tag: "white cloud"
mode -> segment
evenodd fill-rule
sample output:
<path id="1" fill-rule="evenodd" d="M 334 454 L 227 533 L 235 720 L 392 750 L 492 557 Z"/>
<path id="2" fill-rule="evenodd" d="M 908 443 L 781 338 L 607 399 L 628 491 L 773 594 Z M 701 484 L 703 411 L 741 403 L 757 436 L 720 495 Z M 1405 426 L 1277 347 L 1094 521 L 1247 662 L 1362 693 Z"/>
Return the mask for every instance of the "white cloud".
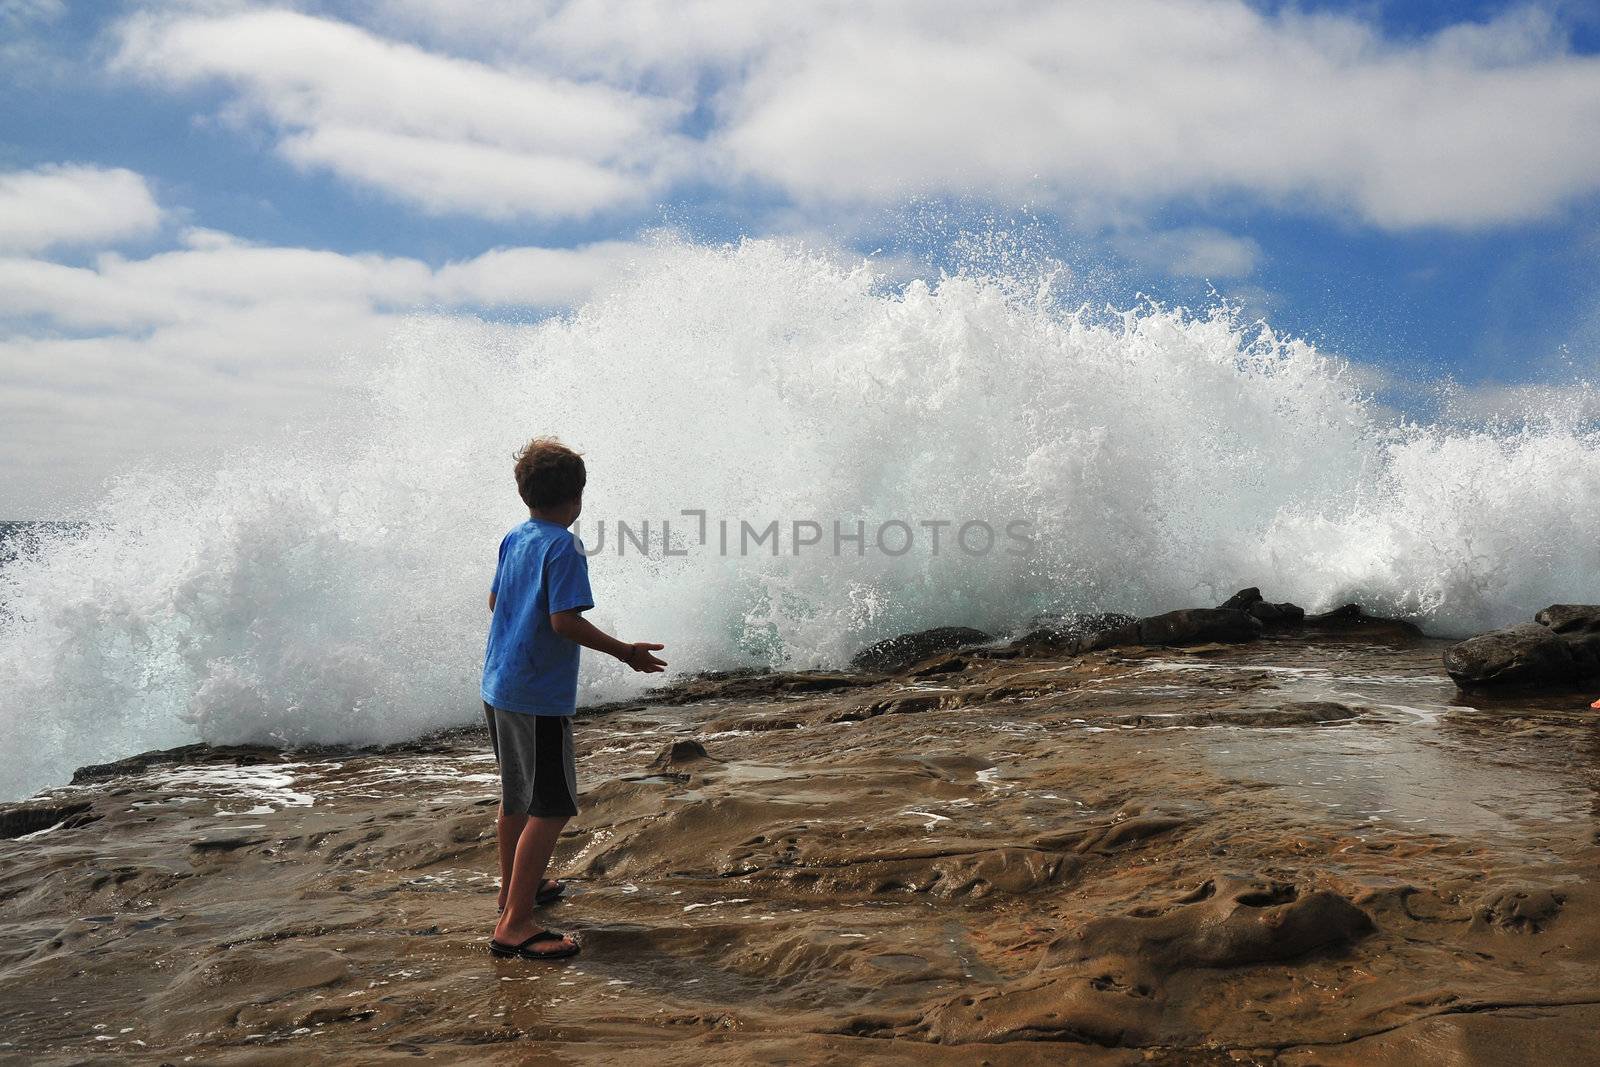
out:
<path id="1" fill-rule="evenodd" d="M 108 243 L 148 235 L 159 226 L 163 215 L 143 178 L 131 171 L 90 166 L 59 165 L 0 174 L 0 252 L 33 252 L 54 246 Z"/>
<path id="2" fill-rule="evenodd" d="M 861 6 L 854 0 L 815 0 L 801 5 L 787 0 L 678 0 L 669 4 L 637 0 L 511 0 L 481 5 L 466 19 L 454 0 L 373 0 L 371 23 L 412 32 L 443 47 L 466 50 L 495 61 L 560 66 L 583 74 L 620 82 L 650 81 L 685 89 L 705 72 L 724 74 L 778 47 L 800 45 L 819 26 L 847 19 Z"/>
<path id="3" fill-rule="evenodd" d="M 1268 16 L 1234 0 L 1120 0 L 1068 5 L 1010 4 L 1001 9 L 953 7 L 915 22 L 866 18 L 820 31 L 800 50 L 774 54 L 730 97 L 719 142 L 733 166 L 804 198 L 846 199 L 940 188 L 991 196 L 1145 204 L 1237 192 L 1354 214 L 1379 226 L 1482 225 L 1536 218 L 1600 187 L 1600 59 L 1568 54 L 1551 43 L 1547 25 L 1524 15 L 1410 44 L 1392 44 L 1351 18 Z"/>
<path id="4" fill-rule="evenodd" d="M 575 306 L 626 266 L 651 252 L 649 246 L 623 241 L 602 242 L 575 249 L 535 248 L 510 248 L 491 251 L 467 261 L 446 265 L 433 276 L 431 288 L 432 298 L 444 304 L 492 307 L 515 307 L 529 305 L 528 294 L 539 293 L 542 306 Z"/>
<path id="5" fill-rule="evenodd" d="M 108 252 L 85 268 L 33 258 L 0 258 L 0 319 L 37 320 L 47 325 L 23 331 L 129 331 L 202 319 L 221 310 L 285 303 L 352 307 L 364 310 L 406 310 L 421 306 L 464 308 L 550 308 L 574 305 L 632 261 L 649 254 L 650 246 L 616 240 L 568 249 L 505 247 L 434 270 L 416 259 L 247 244 L 215 231 L 197 230 L 184 234 L 186 247 L 133 260 Z"/>
<path id="6" fill-rule="evenodd" d="M 1355 15 L 1266 13 L 1240 0 L 1014 0 L 978 5 L 952 0 L 795 4 L 709 0 L 666 6 L 647 0 L 509 0 L 470 20 L 445 0 L 386 0 L 375 7 L 385 22 L 506 62 L 527 62 L 630 83 L 712 84 L 708 168 L 720 175 L 758 179 L 818 208 L 950 193 L 1047 205 L 1110 219 L 1123 210 L 1238 193 L 1394 228 L 1488 226 L 1540 218 L 1600 189 L 1600 58 L 1572 54 L 1558 24 L 1537 8 L 1518 9 L 1486 23 L 1459 23 L 1426 38 L 1395 42 Z"/>
<path id="7" fill-rule="evenodd" d="M 0 516 L 55 514 L 82 503 L 107 476 L 146 460 L 192 458 L 259 440 L 286 423 L 313 427 L 356 399 L 355 387 L 407 314 L 459 315 L 479 309 L 550 309 L 576 305 L 633 261 L 652 254 L 652 245 L 610 241 L 572 249 L 506 248 L 434 269 L 415 259 L 251 245 L 216 231 L 192 230 L 183 234 L 183 246 L 139 259 L 105 253 L 83 268 L 27 257 L 0 257 L 0 426 L 7 428 L 0 458 Z"/>
<path id="8" fill-rule="evenodd" d="M 1112 239 L 1113 246 L 1126 257 L 1136 262 L 1162 270 L 1170 275 L 1217 279 L 1245 276 L 1253 272 L 1262 258 L 1262 249 L 1253 239 L 1235 236 L 1211 227 L 1195 227 L 1166 231 L 1120 233 Z"/>
<path id="9" fill-rule="evenodd" d="M 280 147 L 287 158 L 308 166 L 324 165 L 354 182 L 378 188 L 437 212 L 456 212 L 500 219 L 532 214 L 544 217 L 585 216 L 604 209 L 637 201 L 644 188 L 635 178 L 582 159 L 554 154 L 532 154 L 498 146 L 360 128 L 327 125 L 286 138 Z"/>
<path id="10" fill-rule="evenodd" d="M 0 69 L 8 72 L 12 78 L 20 82 L 31 76 L 48 76 L 59 70 L 58 61 L 41 41 L 40 28 L 59 21 L 65 13 L 65 0 L 0 0 Z"/>
<path id="11" fill-rule="evenodd" d="M 13 28 L 40 21 L 53 21 L 60 18 L 65 12 L 65 0 L 0 0 L 0 23 Z"/>
<path id="12" fill-rule="evenodd" d="M 1530 7 L 1485 23 L 1459 23 L 1423 39 L 1393 41 L 1358 16 L 1263 12 L 1241 0 L 1009 0 L 980 6 L 954 0 L 781 3 L 776 0 L 502 0 L 462 18 L 459 5 L 441 0 L 371 0 L 362 7 L 369 28 L 277 10 L 127 23 L 120 62 L 170 85 L 220 78 L 238 92 L 233 114 L 267 121 L 286 156 L 436 211 L 557 218 L 643 204 L 687 177 L 737 189 L 754 179 L 821 213 L 857 203 L 896 203 L 916 194 L 955 194 L 1041 205 L 1105 221 L 1168 203 L 1237 195 L 1357 219 L 1385 228 L 1489 226 L 1540 218 L 1600 189 L 1600 58 L 1574 54 L 1553 19 Z M 694 106 L 709 124 L 699 140 L 677 132 Z M 389 39 L 399 33 L 476 58 L 451 57 Z"/>
<path id="13" fill-rule="evenodd" d="M 304 167 L 325 168 L 355 183 L 379 189 L 432 212 L 466 212 L 492 218 L 584 216 L 608 208 L 636 206 L 662 185 L 680 161 L 672 131 L 683 109 L 671 100 L 526 69 L 509 69 L 435 54 L 371 34 L 352 25 L 282 10 L 261 10 L 212 17 L 136 18 L 124 24 L 117 67 L 177 88 L 218 79 L 238 93 L 227 115 L 235 121 L 262 120 L 276 133 L 281 154 Z"/>

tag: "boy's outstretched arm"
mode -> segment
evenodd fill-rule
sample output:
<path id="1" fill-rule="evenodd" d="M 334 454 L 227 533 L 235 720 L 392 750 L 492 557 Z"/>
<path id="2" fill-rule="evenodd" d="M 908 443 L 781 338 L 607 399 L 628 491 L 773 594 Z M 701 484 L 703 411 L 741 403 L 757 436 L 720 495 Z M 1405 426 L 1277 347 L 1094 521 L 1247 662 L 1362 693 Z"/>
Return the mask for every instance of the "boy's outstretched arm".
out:
<path id="1" fill-rule="evenodd" d="M 662 644 L 645 642 L 626 643 L 609 635 L 583 618 L 581 611 L 574 609 L 550 614 L 551 628 L 559 635 L 584 646 L 617 658 L 639 673 L 659 673 L 668 665 L 651 653 L 664 649 Z"/>

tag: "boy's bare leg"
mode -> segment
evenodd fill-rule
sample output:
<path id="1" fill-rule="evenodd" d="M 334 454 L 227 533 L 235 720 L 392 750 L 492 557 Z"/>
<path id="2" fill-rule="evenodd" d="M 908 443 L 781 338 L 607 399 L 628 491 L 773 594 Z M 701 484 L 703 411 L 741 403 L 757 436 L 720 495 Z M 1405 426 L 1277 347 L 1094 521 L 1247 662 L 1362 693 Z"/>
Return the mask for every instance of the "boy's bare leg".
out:
<path id="1" fill-rule="evenodd" d="M 568 816 L 528 817 L 515 846 L 510 881 L 506 891 L 506 906 L 495 929 L 494 938 L 504 944 L 519 944 L 543 928 L 533 919 L 534 899 L 562 829 L 569 820 Z"/>
<path id="2" fill-rule="evenodd" d="M 518 840 L 530 818 L 525 814 L 513 812 L 508 813 L 502 804 L 497 821 L 497 837 L 500 878 L 500 887 L 497 909 L 504 910 L 513 873 L 513 864 Z"/>
<path id="3" fill-rule="evenodd" d="M 500 884 L 496 911 L 504 911 L 512 878 L 515 853 L 518 841 L 529 820 L 529 816 L 515 812 L 507 813 L 502 806 L 497 821 L 497 837 Z"/>

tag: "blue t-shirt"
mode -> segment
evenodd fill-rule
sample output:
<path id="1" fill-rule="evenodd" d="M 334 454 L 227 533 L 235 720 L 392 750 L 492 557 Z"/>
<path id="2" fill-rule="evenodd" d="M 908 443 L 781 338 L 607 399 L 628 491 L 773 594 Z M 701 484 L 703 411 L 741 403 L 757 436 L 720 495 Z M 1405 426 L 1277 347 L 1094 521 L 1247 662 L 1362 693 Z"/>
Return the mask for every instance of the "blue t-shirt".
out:
<path id="1" fill-rule="evenodd" d="M 483 701 L 499 709 L 528 714 L 570 716 L 575 711 L 580 645 L 555 633 L 550 625 L 550 613 L 593 607 L 586 560 L 576 536 L 557 524 L 532 518 L 509 532 L 501 542 L 496 574 L 491 588 L 496 598 L 489 634 L 481 689 Z"/>

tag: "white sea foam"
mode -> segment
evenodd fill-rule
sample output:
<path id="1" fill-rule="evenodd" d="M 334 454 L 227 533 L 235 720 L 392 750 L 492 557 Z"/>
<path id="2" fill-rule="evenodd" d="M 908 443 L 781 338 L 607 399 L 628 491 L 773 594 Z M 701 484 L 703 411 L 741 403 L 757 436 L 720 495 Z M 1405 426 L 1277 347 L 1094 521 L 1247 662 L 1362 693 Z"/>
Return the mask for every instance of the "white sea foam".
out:
<path id="1" fill-rule="evenodd" d="M 511 452 L 532 433 L 555 433 L 586 453 L 591 479 L 582 531 L 595 544 L 598 520 L 679 518 L 681 509 L 705 509 L 712 520 L 967 520 L 1032 522 L 1034 552 L 973 557 L 944 543 L 942 553 L 755 555 L 617 556 L 614 534 L 591 564 L 599 624 L 630 638 L 664 640 L 674 673 L 755 663 L 826 666 L 886 634 L 948 623 L 1005 631 L 1046 610 L 1111 608 L 1139 612 L 1218 602 L 1244 584 L 1317 610 L 1351 600 L 1452 633 L 1523 619 L 1550 601 L 1600 599 L 1592 546 L 1600 514 L 1600 441 L 1585 428 L 1551 426 L 1496 433 L 1398 425 L 1363 397 L 1349 368 L 1306 345 L 1242 326 L 1225 311 L 1197 316 L 1152 307 L 1117 314 L 1083 311 L 1048 282 L 971 274 L 889 288 L 869 270 L 759 240 L 725 248 L 670 244 L 574 316 L 524 327 L 418 316 L 396 335 L 340 433 L 292 437 L 208 471 L 131 476 L 108 491 L 99 523 L 0 570 L 0 796 L 18 796 L 93 762 L 187 741 L 386 742 L 473 717 L 495 546 L 521 510 L 509 474 Z M 586 658 L 584 700 L 624 697 L 645 683 L 615 663 Z"/>

